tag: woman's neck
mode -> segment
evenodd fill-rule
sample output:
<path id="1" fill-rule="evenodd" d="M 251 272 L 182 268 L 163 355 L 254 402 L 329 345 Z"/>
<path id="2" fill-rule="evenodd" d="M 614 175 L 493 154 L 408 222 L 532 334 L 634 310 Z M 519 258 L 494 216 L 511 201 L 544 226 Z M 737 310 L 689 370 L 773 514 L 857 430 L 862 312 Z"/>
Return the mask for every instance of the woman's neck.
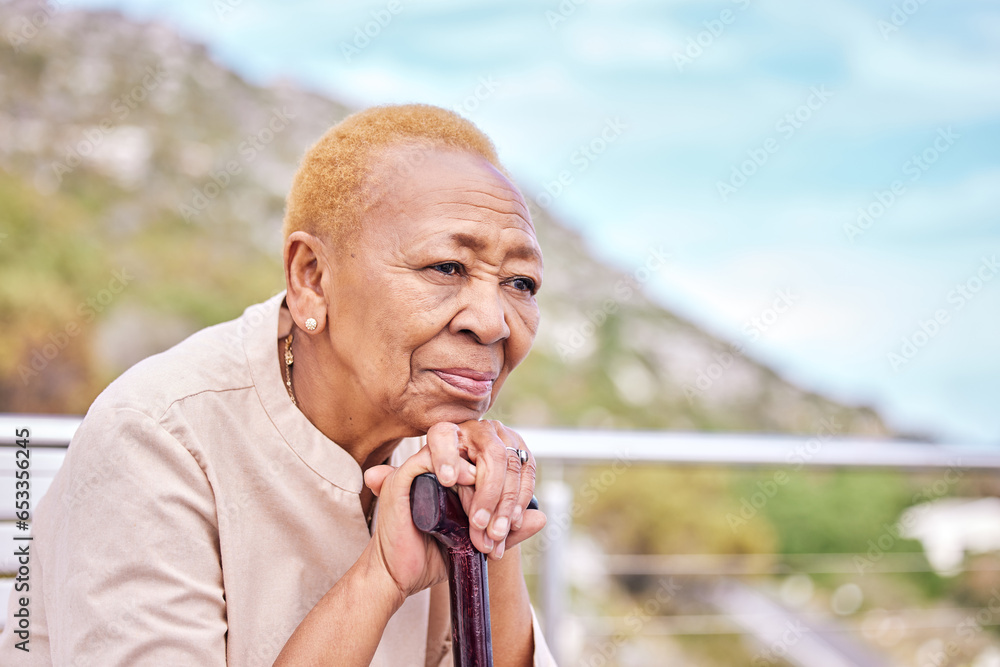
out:
<path id="1" fill-rule="evenodd" d="M 361 393 L 347 383 L 338 383 L 336 371 L 328 361 L 321 360 L 315 345 L 297 329 L 293 336 L 292 350 L 294 361 L 291 372 L 292 390 L 298 408 L 321 432 L 351 455 L 363 470 L 386 461 L 402 438 L 419 435 L 408 431 L 406 426 L 397 422 L 392 416 L 372 409 Z M 284 339 L 279 344 L 279 361 L 284 369 Z"/>

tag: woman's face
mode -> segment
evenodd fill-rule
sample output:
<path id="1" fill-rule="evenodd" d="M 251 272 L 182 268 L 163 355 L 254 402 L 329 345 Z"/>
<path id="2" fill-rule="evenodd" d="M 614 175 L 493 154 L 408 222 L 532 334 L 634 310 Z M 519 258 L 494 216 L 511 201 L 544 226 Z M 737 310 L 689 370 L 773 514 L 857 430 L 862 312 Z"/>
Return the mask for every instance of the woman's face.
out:
<path id="1" fill-rule="evenodd" d="M 517 189 L 482 157 L 462 152 L 433 149 L 420 152 L 423 162 L 409 172 L 393 167 L 416 154 L 393 151 L 382 165 L 390 176 L 378 205 L 369 211 L 353 248 L 335 252 L 329 289 L 329 333 L 337 366 L 345 370 L 356 397 L 417 433 L 443 420 L 458 423 L 483 416 L 493 402 L 507 376 L 528 354 L 539 324 L 539 311 L 535 295 L 542 282 L 542 256 L 526 205 Z"/>

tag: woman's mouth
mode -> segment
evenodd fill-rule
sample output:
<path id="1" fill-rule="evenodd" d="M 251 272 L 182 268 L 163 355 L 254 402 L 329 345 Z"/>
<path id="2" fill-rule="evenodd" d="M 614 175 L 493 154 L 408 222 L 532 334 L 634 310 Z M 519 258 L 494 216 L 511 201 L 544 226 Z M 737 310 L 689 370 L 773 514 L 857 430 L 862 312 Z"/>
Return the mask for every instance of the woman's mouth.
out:
<path id="1" fill-rule="evenodd" d="M 446 383 L 466 393 L 478 398 L 485 398 L 491 394 L 496 374 L 477 371 L 471 369 L 457 368 L 431 370 Z"/>

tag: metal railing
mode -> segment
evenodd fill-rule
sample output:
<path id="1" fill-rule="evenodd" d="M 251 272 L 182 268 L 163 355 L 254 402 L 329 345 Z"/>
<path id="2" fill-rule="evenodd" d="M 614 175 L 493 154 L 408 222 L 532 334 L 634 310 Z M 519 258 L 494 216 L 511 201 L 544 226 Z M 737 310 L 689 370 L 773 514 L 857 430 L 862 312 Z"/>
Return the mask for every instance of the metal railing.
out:
<path id="1" fill-rule="evenodd" d="M 540 610 L 547 636 L 553 640 L 553 650 L 558 653 L 567 611 L 566 553 L 574 491 L 563 479 L 565 469 L 577 465 L 623 463 L 680 466 L 739 467 L 780 467 L 794 465 L 809 469 L 882 469 L 912 471 L 929 471 L 957 468 L 965 470 L 1000 471 L 1000 448 L 863 438 L 794 436 L 757 434 L 608 431 L 527 428 L 518 430 L 537 459 L 543 481 L 537 493 L 554 529 L 540 554 L 539 576 Z M 65 416 L 0 414 L 0 447 L 13 447 L 17 429 L 27 426 L 31 431 L 33 477 L 41 484 L 38 495 L 45 491 L 81 418 Z M 616 556 L 606 559 L 611 574 L 697 574 L 706 575 L 765 574 L 769 572 L 740 569 L 738 559 L 711 555 Z M 927 571 L 926 561 L 897 553 L 878 566 L 899 572 Z M 727 600 L 750 609 L 768 605 L 747 589 L 729 588 Z M 13 498 L 13 456 L 5 456 L 0 463 L 0 494 Z M 844 572 L 846 554 L 821 554 L 818 572 Z M 724 626 L 763 634 L 758 638 L 766 642 L 767 628 L 760 629 L 733 614 Z M 11 504 L 0 501 L 0 520 L 13 524 L 13 517 L 2 510 Z M 704 619 L 687 619 L 688 624 L 708 622 Z"/>
<path id="2" fill-rule="evenodd" d="M 541 482 L 538 494 L 553 530 L 540 553 L 539 584 L 543 625 L 558 661 L 567 617 L 567 548 L 574 501 L 572 487 L 563 481 L 565 467 L 592 464 L 640 464 L 682 466 L 785 468 L 915 471 L 962 470 L 1000 471 L 1000 448 L 885 439 L 751 434 L 517 429 L 539 461 Z M 789 622 L 788 615 L 759 593 L 731 582 L 716 592 L 716 602 L 728 611 L 723 615 L 696 619 L 697 623 L 712 625 L 708 630 L 695 630 L 689 622 L 683 633 L 707 633 L 740 631 L 752 634 L 765 646 L 774 642 L 773 630 Z M 741 569 L 731 554 L 642 556 L 618 555 L 603 558 L 607 574 L 706 575 L 720 578 L 741 574 L 765 574 Z M 822 630 L 812 631 L 808 641 L 788 647 L 787 659 L 795 664 L 814 665 L 817 655 L 823 655 L 824 665 L 885 665 L 874 655 L 846 655 L 836 642 L 824 644 Z M 877 566 L 882 571 L 925 572 L 930 570 L 925 559 L 906 554 L 892 554 Z M 852 554 L 822 554 L 819 569 L 832 573 L 853 571 Z M 765 608 L 772 617 L 768 622 L 752 622 L 746 619 Z"/>

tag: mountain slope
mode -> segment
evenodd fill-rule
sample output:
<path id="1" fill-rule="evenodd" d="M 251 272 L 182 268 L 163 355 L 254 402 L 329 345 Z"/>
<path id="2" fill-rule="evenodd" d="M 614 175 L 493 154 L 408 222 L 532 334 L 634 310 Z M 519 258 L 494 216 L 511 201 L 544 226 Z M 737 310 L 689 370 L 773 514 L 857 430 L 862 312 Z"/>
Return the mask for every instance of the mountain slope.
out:
<path id="1" fill-rule="evenodd" d="M 0 337 L 0 411 L 83 411 L 100 387 L 136 360 L 166 347 L 197 328 L 235 316 L 248 304 L 281 290 L 280 227 L 284 197 L 301 152 L 350 110 L 334 101 L 282 82 L 267 88 L 251 85 L 211 60 L 204 47 L 187 42 L 163 25 L 133 23 L 116 14 L 49 10 L 41 21 L 37 3 L 15 2 L 0 6 L 0 23 L 13 48 L 0 48 L 0 189 L 5 195 L 0 211 L 0 309 L 5 325 Z M 533 354 L 512 378 L 492 414 L 516 424 L 797 432 L 814 433 L 824 419 L 834 419 L 844 434 L 884 434 L 888 431 L 872 410 L 842 405 L 802 390 L 646 298 L 640 284 L 664 257 L 652 248 L 646 265 L 628 276 L 595 260 L 581 238 L 537 207 L 533 213 L 546 260 L 546 285 L 540 297 L 544 321 Z M 60 347 L 51 341 L 72 324 L 79 330 Z M 115 271 L 126 273 L 128 283 L 114 293 Z M 90 298 L 100 306 L 89 319 L 82 315 Z"/>

